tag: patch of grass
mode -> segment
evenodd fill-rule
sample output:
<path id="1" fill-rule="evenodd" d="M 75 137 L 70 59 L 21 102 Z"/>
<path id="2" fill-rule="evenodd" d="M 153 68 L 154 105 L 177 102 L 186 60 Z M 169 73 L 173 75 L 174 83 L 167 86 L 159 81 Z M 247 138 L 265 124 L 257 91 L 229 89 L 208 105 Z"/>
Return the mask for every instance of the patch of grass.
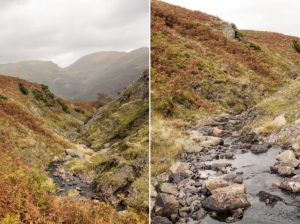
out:
<path id="1" fill-rule="evenodd" d="M 5 96 L 1 94 L 0 95 L 0 100 L 6 100 L 9 99 Z"/>
<path id="2" fill-rule="evenodd" d="M 300 53 L 300 43 L 299 45 L 298 41 L 294 40 L 293 42 L 293 46 L 295 50 L 299 53 Z"/>
<path id="3" fill-rule="evenodd" d="M 29 94 L 29 90 L 23 85 L 25 84 L 19 83 L 18 84 L 19 90 L 20 90 L 22 94 L 27 95 Z"/>
<path id="4" fill-rule="evenodd" d="M 165 120 L 159 117 L 153 117 L 152 126 L 152 146 L 151 153 L 152 151 L 151 158 L 151 171 L 153 178 L 159 174 L 168 170 L 171 164 L 175 162 L 180 156 L 182 152 L 183 148 L 183 141 L 181 140 L 183 136 L 181 129 L 181 127 L 185 125 L 185 122 L 178 120 Z"/>
<path id="5" fill-rule="evenodd" d="M 67 104 L 66 104 L 61 100 L 58 99 L 57 101 L 61 107 L 62 110 L 66 113 L 70 113 L 70 110 Z"/>

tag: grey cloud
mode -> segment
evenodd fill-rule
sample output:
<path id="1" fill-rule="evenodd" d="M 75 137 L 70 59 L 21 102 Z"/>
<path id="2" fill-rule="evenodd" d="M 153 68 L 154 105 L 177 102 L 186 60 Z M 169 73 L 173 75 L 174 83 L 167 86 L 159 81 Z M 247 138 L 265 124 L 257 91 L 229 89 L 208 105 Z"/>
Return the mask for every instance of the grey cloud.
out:
<path id="1" fill-rule="evenodd" d="M 31 0 L 23 1 L 19 0 L 7 1 L 1 1 L 0 6 L 10 6 L 0 8 L 0 63 L 13 62 L 13 61 L 34 59 L 47 60 L 52 60 L 59 63 L 64 66 L 71 63 L 83 54 L 104 50 L 129 50 L 144 46 L 149 46 L 149 4 L 148 0 L 82 0 Z"/>

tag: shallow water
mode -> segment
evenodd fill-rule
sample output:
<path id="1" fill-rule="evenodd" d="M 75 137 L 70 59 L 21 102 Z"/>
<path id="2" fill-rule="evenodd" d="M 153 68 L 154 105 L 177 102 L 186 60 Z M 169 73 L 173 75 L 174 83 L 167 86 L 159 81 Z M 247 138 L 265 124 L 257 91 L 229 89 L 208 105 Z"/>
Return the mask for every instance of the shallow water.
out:
<path id="1" fill-rule="evenodd" d="M 231 160 L 222 159 L 209 162 L 210 163 L 228 162 L 238 169 L 234 172 L 243 172 L 244 179 L 244 183 L 246 187 L 247 197 L 251 205 L 245 212 L 242 220 L 235 223 L 252 224 L 300 224 L 300 196 L 296 196 L 282 191 L 280 189 L 272 188 L 272 183 L 277 183 L 282 181 L 284 179 L 270 172 L 270 168 L 276 161 L 276 156 L 280 151 L 280 147 L 274 147 L 269 149 L 269 151 L 265 153 L 257 155 L 250 152 L 244 154 L 240 153 L 235 154 L 237 159 Z M 280 197 L 284 200 L 278 202 L 274 206 L 268 205 L 260 201 L 257 195 L 260 191 L 264 191 Z M 209 215 L 201 222 L 204 224 L 217 224 L 222 222 L 212 219 Z"/>

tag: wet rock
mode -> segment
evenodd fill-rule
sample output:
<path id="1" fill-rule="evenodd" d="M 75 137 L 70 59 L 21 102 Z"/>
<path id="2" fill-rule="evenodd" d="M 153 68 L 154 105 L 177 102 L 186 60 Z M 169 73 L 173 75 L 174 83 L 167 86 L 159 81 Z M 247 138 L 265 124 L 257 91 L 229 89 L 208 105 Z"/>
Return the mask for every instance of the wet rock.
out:
<path id="1" fill-rule="evenodd" d="M 289 180 L 281 182 L 278 187 L 281 189 L 289 191 L 293 193 L 300 193 L 300 175 L 297 175 L 293 177 Z"/>
<path id="2" fill-rule="evenodd" d="M 153 224 L 172 224 L 172 223 L 168 218 L 159 216 L 157 216 L 153 218 L 152 217 L 151 222 Z"/>
<path id="3" fill-rule="evenodd" d="M 283 201 L 283 199 L 276 195 L 271 194 L 264 191 L 260 191 L 257 195 L 259 197 L 260 201 L 262 201 L 266 203 L 268 205 L 272 205 L 272 206 L 276 204 L 279 201 Z"/>
<path id="4" fill-rule="evenodd" d="M 156 201 L 155 213 L 160 216 L 164 216 L 169 217 L 172 215 L 170 214 L 177 214 L 178 212 L 179 204 L 175 197 L 172 195 L 164 193 L 162 193 L 158 195 Z"/>
<path id="5" fill-rule="evenodd" d="M 71 156 L 73 158 L 82 158 L 86 156 L 82 153 L 72 149 L 65 149 L 65 153 L 67 156 Z"/>
<path id="6" fill-rule="evenodd" d="M 174 184 L 168 183 L 164 183 L 162 184 L 161 184 L 160 188 L 161 192 L 171 194 L 176 196 L 178 192 L 177 190 L 177 186 Z"/>
<path id="7" fill-rule="evenodd" d="M 300 161 L 296 159 L 295 154 L 292 150 L 286 150 L 279 154 L 276 158 L 280 163 L 284 163 L 286 165 L 294 168 L 298 166 L 300 163 Z"/>
<path id="8" fill-rule="evenodd" d="M 259 154 L 267 152 L 270 147 L 271 146 L 267 144 L 264 144 L 260 145 L 252 145 L 251 149 L 249 150 L 254 154 Z"/>
<path id="9" fill-rule="evenodd" d="M 246 208 L 250 206 L 250 203 L 249 203 L 245 194 L 245 187 L 242 185 L 235 184 L 227 187 L 216 189 L 212 191 L 212 195 L 205 199 L 202 203 L 203 207 L 207 209 L 219 212 L 226 211 L 231 211 L 235 210 L 239 208 Z"/>

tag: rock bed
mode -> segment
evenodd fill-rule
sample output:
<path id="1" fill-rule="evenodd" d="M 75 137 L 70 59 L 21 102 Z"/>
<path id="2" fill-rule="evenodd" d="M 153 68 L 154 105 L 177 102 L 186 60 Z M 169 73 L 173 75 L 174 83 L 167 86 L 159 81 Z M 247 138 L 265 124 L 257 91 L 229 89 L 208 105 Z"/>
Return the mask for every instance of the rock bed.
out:
<path id="1" fill-rule="evenodd" d="M 180 162 L 173 164 L 168 173 L 164 173 L 155 178 L 155 186 L 151 186 L 151 197 L 153 201 L 152 212 L 152 223 L 218 223 L 223 222 L 254 223 L 260 220 L 264 223 L 300 223 L 300 219 L 297 215 L 297 210 L 300 206 L 299 196 L 291 196 L 280 191 L 279 188 L 294 192 L 298 192 L 300 181 L 297 175 L 299 165 L 297 156 L 289 151 L 285 151 L 278 155 L 282 148 L 258 142 L 257 136 L 249 134 L 247 141 L 251 143 L 245 143 L 239 133 L 243 116 L 226 116 L 217 117 L 212 124 L 192 130 L 190 138 L 186 140 L 186 146 Z M 283 178 L 295 175 L 290 179 Z"/>
<path id="2" fill-rule="evenodd" d="M 83 154 L 67 149 L 65 150 L 66 156 L 62 159 L 57 159 L 52 161 L 48 169 L 51 178 L 56 185 L 58 189 L 57 194 L 59 196 L 64 196 L 69 195 L 71 191 L 75 195 L 73 196 L 78 196 L 83 199 L 102 200 L 96 193 L 94 189 L 91 184 L 91 182 L 83 177 L 76 175 L 64 167 L 64 163 L 72 159 L 85 156 Z"/>

